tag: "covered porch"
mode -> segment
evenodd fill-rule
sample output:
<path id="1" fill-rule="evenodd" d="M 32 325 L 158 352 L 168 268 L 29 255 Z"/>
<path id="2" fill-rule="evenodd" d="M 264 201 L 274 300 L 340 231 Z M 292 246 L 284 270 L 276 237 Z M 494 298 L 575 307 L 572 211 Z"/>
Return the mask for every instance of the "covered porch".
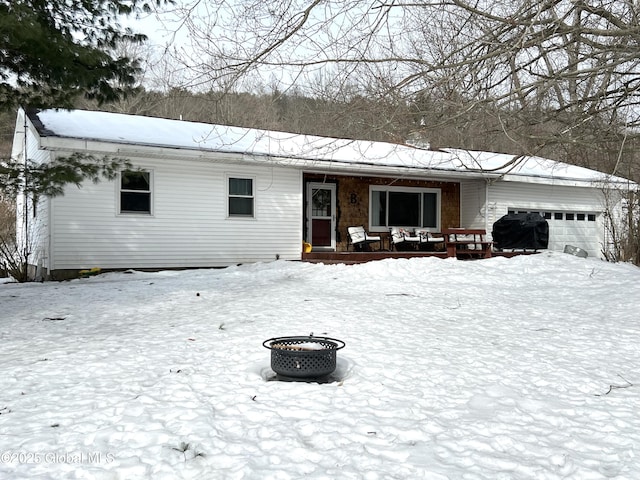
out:
<path id="1" fill-rule="evenodd" d="M 409 178 L 392 178 L 373 176 L 333 175 L 306 172 L 304 176 L 304 242 L 311 244 L 311 251 L 303 251 L 301 260 L 310 262 L 355 264 L 391 258 L 396 259 L 425 257 L 471 259 L 489 258 L 493 256 L 509 257 L 533 254 L 537 250 L 495 251 L 486 223 L 480 201 L 466 193 L 471 182 L 453 178 L 430 179 L 417 177 Z M 418 242 L 407 247 L 393 242 L 391 232 L 399 229 L 410 233 L 415 241 L 419 232 L 447 239 L 433 244 Z M 380 240 L 360 248 L 353 244 L 349 235 L 349 227 L 363 227 L 368 235 Z M 463 197 L 466 211 L 475 213 L 463 215 Z M 475 183 L 483 187 L 484 181 L 475 179 Z M 462 225 L 464 218 L 468 224 Z"/>
<path id="2" fill-rule="evenodd" d="M 428 179 L 423 177 L 391 178 L 378 176 L 322 174 L 306 172 L 304 178 L 303 240 L 312 246 L 312 253 L 326 255 L 333 253 L 347 253 L 354 248 L 350 243 L 348 228 L 363 226 L 368 234 L 382 238 L 382 244 L 375 247 L 378 256 L 398 253 L 398 257 L 422 255 L 424 252 L 396 252 L 390 240 L 390 227 L 397 227 L 412 231 L 420 230 L 432 232 L 439 232 L 446 228 L 461 226 L 461 195 L 460 182 L 453 179 Z M 441 255 L 441 251 L 428 251 L 427 255 Z M 356 252 L 368 254 L 374 252 Z"/>

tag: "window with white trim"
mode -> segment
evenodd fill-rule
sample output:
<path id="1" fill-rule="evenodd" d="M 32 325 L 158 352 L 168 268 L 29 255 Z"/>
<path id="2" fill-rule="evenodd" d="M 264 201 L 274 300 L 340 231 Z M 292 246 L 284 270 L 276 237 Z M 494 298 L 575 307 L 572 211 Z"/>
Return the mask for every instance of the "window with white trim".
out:
<path id="1" fill-rule="evenodd" d="M 370 186 L 370 229 L 374 231 L 383 231 L 390 227 L 405 227 L 439 229 L 440 219 L 440 201 L 441 191 L 437 189 L 427 189 L 408 187 L 398 187 Z"/>
<path id="2" fill-rule="evenodd" d="M 254 217 L 254 179 L 252 178 L 228 177 L 228 213 L 229 217 Z"/>
<path id="3" fill-rule="evenodd" d="M 122 171 L 120 174 L 120 187 L 119 191 L 120 199 L 120 207 L 119 209 L 121 214 L 151 214 L 151 172 L 147 171 Z"/>

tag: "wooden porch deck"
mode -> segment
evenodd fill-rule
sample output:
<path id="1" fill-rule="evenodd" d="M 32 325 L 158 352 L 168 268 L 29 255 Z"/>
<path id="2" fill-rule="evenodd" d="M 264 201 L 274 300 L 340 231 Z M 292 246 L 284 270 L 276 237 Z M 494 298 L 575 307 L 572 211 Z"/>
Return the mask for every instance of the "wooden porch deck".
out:
<path id="1" fill-rule="evenodd" d="M 328 252 L 316 252 L 302 253 L 302 261 L 316 263 L 335 264 L 339 263 L 348 264 L 355 264 L 378 260 L 389 259 L 430 257 L 443 258 L 448 258 L 447 252 L 427 251 L 382 251 L 360 252 L 356 251 L 338 252 Z M 511 257 L 519 255 L 532 255 L 540 251 L 526 250 L 528 251 L 516 251 L 492 252 L 492 257 Z"/>

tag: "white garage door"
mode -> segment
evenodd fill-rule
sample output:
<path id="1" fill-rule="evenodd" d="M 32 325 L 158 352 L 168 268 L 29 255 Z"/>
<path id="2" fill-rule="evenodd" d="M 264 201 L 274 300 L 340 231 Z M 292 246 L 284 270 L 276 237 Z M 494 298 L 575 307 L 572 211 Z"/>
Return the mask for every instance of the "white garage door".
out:
<path id="1" fill-rule="evenodd" d="M 600 236 L 598 230 L 597 213 L 592 213 L 565 211 L 557 211 L 549 211 L 535 212 L 525 211 L 528 213 L 539 213 L 547 220 L 549 227 L 549 250 L 558 251 L 563 251 L 566 245 L 570 245 L 587 251 L 589 256 L 598 257 L 601 255 Z M 509 213 L 525 213 L 523 210 L 510 209 Z"/>
<path id="2" fill-rule="evenodd" d="M 558 251 L 562 251 L 566 245 L 571 245 L 587 251 L 590 256 L 598 257 L 601 249 L 597 227 L 596 213 L 556 212 L 545 212 L 549 227 L 549 249 Z"/>

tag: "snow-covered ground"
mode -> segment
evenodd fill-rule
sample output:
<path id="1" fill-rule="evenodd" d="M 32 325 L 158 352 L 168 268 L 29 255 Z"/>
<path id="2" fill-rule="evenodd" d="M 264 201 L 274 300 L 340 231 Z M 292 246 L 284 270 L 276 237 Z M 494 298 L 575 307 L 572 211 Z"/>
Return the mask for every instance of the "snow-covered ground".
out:
<path id="1" fill-rule="evenodd" d="M 5 479 L 557 479 L 640 479 L 640 269 L 629 265 L 613 264 L 557 253 L 463 262 L 452 259 L 388 260 L 353 266 L 279 262 L 212 270 L 148 273 L 114 273 L 62 283 L 0 284 L 0 478 Z M 337 381 L 323 384 L 273 381 L 269 351 L 262 347 L 263 340 L 283 335 L 306 335 L 310 333 L 342 339 L 347 346 L 338 352 Z"/>

